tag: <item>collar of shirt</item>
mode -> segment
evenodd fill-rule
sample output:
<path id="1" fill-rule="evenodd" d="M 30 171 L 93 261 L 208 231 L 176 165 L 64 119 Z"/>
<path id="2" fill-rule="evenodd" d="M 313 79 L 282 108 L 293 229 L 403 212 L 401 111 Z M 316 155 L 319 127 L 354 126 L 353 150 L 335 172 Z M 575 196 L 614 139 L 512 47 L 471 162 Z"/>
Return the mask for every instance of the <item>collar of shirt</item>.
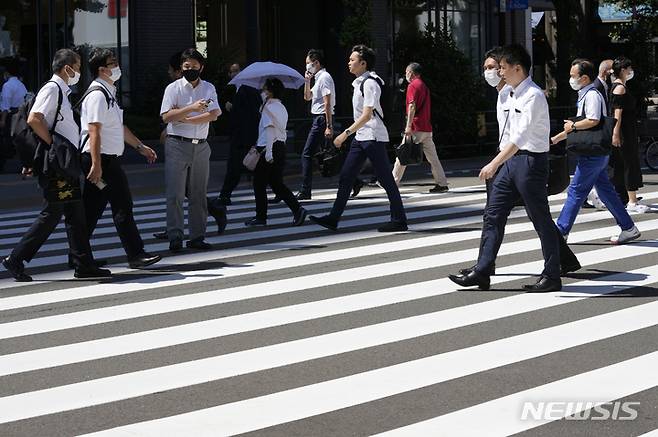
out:
<path id="1" fill-rule="evenodd" d="M 586 86 L 582 88 L 578 91 L 578 99 L 579 101 L 583 99 L 585 95 L 590 89 L 594 88 L 594 83 L 591 83 Z"/>
<path id="2" fill-rule="evenodd" d="M 55 74 L 54 74 L 50 80 L 53 81 L 58 84 L 62 91 L 66 96 L 70 95 L 71 91 L 70 87 L 68 85 L 59 75 Z"/>
<path id="3" fill-rule="evenodd" d="M 517 97 L 525 91 L 529 87 L 531 82 L 532 82 L 532 78 L 529 76 L 524 79 L 524 80 L 511 90 L 510 95 L 514 97 L 515 96 Z"/>
<path id="4" fill-rule="evenodd" d="M 108 82 L 104 80 L 99 77 L 98 76 L 95 80 L 96 82 L 105 87 L 109 91 L 110 91 L 112 97 L 116 97 L 116 87 Z"/>
<path id="5" fill-rule="evenodd" d="M 322 69 L 317 72 L 316 71 L 315 77 L 316 82 L 318 80 L 320 76 L 325 75 L 323 74 L 327 73 L 326 68 L 322 68 Z"/>
<path id="6" fill-rule="evenodd" d="M 363 81 L 370 75 L 370 76 L 378 78 L 377 74 L 373 72 L 367 71 L 366 71 L 352 82 L 352 86 L 357 89 Z"/>

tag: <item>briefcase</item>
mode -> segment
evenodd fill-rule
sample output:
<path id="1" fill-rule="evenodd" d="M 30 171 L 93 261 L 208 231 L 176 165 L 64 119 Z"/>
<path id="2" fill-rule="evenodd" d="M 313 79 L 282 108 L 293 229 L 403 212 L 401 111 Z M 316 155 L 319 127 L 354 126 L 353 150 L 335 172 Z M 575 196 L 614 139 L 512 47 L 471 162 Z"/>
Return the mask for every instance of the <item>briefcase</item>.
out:
<path id="1" fill-rule="evenodd" d="M 395 146 L 396 154 L 399 160 L 402 165 L 417 165 L 422 163 L 423 161 L 422 144 L 414 142 L 412 136 L 404 136 L 403 140 L 400 145 Z"/>
<path id="2" fill-rule="evenodd" d="M 40 185 L 42 186 L 44 197 L 50 204 L 76 202 L 81 201 L 82 197 L 81 188 L 79 179 L 73 179 L 59 173 L 54 173 L 40 176 Z"/>

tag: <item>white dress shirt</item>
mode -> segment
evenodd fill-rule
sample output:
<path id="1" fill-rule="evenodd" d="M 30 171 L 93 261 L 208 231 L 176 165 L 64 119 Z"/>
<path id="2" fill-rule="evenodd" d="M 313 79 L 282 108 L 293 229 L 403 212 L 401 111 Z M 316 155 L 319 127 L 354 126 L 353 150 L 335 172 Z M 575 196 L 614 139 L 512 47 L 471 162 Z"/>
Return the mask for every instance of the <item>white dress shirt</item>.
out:
<path id="1" fill-rule="evenodd" d="M 184 78 L 180 78 L 167 86 L 164 93 L 160 113 L 161 116 L 172 109 L 179 109 L 189 105 L 199 100 L 204 100 L 213 99 L 212 103 L 208 106 L 207 111 L 219 110 L 221 114 L 217 93 L 214 85 L 201 79 L 195 88 Z M 179 136 L 187 138 L 204 140 L 207 139 L 209 130 L 209 123 L 197 124 L 193 124 L 180 121 L 167 124 L 167 134 Z M 203 114 L 205 112 L 190 112 L 187 117 L 191 117 Z"/>
<path id="2" fill-rule="evenodd" d="M 72 108 L 68 95 L 72 92 L 67 84 L 58 75 L 54 75 L 50 80 L 56 83 L 49 82 L 45 84 L 37 94 L 32 107 L 29 113 L 38 113 L 43 116 L 49 129 L 52 129 L 55 120 L 60 90 L 62 91 L 62 104 L 61 106 L 59 120 L 55 128 L 55 132 L 65 137 L 74 145 L 78 148 L 80 140 L 80 130 L 74 119 Z"/>
<path id="3" fill-rule="evenodd" d="M 315 82 L 311 90 L 312 94 L 311 107 L 311 113 L 314 115 L 321 115 L 325 113 L 324 97 L 328 95 L 330 96 L 330 102 L 331 108 L 330 113 L 333 114 L 336 101 L 335 96 L 335 87 L 333 79 L 329 73 L 324 68 L 316 73 L 314 78 Z"/>
<path id="4" fill-rule="evenodd" d="M 605 106 L 605 102 L 602 95 L 600 93 L 595 87 L 593 83 L 591 83 L 578 91 L 577 112 L 579 116 L 584 115 L 587 119 L 596 120 L 601 120 L 602 112 Z"/>
<path id="5" fill-rule="evenodd" d="M 27 90 L 23 83 L 16 77 L 12 75 L 2 87 L 0 103 L 0 111 L 8 111 L 13 108 L 17 108 L 23 104 L 27 91 Z"/>
<path id="6" fill-rule="evenodd" d="M 258 129 L 259 133 L 256 146 L 271 149 L 273 144 L 278 141 L 286 141 L 287 137 L 287 133 L 286 129 L 288 120 L 288 113 L 285 107 L 279 99 L 269 98 L 266 102 L 261 110 L 261 116 Z"/>
<path id="7" fill-rule="evenodd" d="M 89 123 L 98 123 L 102 126 L 100 130 L 101 152 L 103 154 L 121 156 L 125 149 L 124 138 L 123 111 L 116 101 L 116 87 L 100 78 L 97 78 L 91 83 L 89 88 L 102 86 L 111 97 L 109 108 L 106 98 L 102 91 L 95 91 L 89 94 L 84 100 L 81 106 L 81 139 L 85 144 L 83 148 L 83 152 L 90 152 L 90 147 L 89 140 L 87 139 L 89 130 L 88 127 Z"/>
<path id="8" fill-rule="evenodd" d="M 360 85 L 369 74 L 377 79 L 376 80 L 382 80 L 373 72 L 366 72 L 354 80 L 352 84 L 354 89 L 352 98 L 354 119 L 356 120 L 360 118 L 363 112 L 363 107 L 371 107 L 377 110 L 378 113 L 383 115 L 380 99 L 381 97 L 381 89 L 379 85 L 375 83 L 375 80 L 367 80 L 364 86 L 364 95 L 361 94 Z M 389 135 L 383 120 L 373 112 L 372 116 L 356 133 L 356 141 L 370 141 L 389 142 Z"/>
<path id="9" fill-rule="evenodd" d="M 509 143 L 515 144 L 519 149 L 537 153 L 549 152 L 550 146 L 550 123 L 548 103 L 542 90 L 528 77 L 517 86 L 510 94 L 510 115 L 509 120 L 510 128 Z"/>
<path id="10" fill-rule="evenodd" d="M 499 149 L 502 150 L 509 144 L 509 134 L 510 130 L 509 127 L 510 123 L 508 118 L 510 101 L 510 93 L 513 89 L 510 85 L 506 84 L 501 89 L 498 94 L 496 109 L 499 129 Z"/>

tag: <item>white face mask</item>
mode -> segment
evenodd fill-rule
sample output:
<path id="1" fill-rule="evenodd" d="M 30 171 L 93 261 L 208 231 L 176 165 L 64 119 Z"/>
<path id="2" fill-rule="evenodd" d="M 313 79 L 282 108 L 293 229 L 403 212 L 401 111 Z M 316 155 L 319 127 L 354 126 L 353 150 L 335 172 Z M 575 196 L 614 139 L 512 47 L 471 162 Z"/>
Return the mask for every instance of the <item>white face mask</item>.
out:
<path id="1" fill-rule="evenodd" d="M 120 78 L 122 74 L 121 70 L 119 66 L 118 66 L 111 69 L 112 74 L 110 76 L 110 80 L 114 82 L 118 81 Z"/>
<path id="2" fill-rule="evenodd" d="M 76 85 L 78 83 L 81 76 L 80 72 L 74 71 L 74 76 L 72 77 L 68 77 L 67 84 L 70 86 Z"/>
<path id="3" fill-rule="evenodd" d="M 626 78 L 627 81 L 632 79 L 634 76 L 634 71 L 632 70 L 628 72 Z"/>
<path id="4" fill-rule="evenodd" d="M 579 79 L 581 78 L 575 78 L 572 77 L 569 79 L 569 83 L 573 90 L 578 91 L 582 88 L 582 85 L 579 84 Z"/>
<path id="5" fill-rule="evenodd" d="M 312 64 L 314 63 L 309 63 L 307 64 L 306 65 L 306 69 L 309 73 L 314 74 L 317 72 L 317 68 Z"/>
<path id="6" fill-rule="evenodd" d="M 497 87 L 500 83 L 502 79 L 498 74 L 497 70 L 493 69 L 488 69 L 484 71 L 484 76 L 485 80 L 489 85 L 493 87 Z"/>

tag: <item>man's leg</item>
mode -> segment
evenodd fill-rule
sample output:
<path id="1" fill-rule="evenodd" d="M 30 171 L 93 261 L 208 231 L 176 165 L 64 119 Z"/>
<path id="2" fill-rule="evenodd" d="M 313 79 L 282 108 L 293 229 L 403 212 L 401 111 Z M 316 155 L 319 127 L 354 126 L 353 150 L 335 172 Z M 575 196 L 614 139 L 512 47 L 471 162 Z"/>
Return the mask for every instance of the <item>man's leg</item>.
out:
<path id="1" fill-rule="evenodd" d="M 326 120 L 324 115 L 320 116 L 314 116 L 311 128 L 308 134 L 306 142 L 302 152 L 301 162 L 302 170 L 302 183 L 299 192 L 306 195 L 311 195 L 312 189 L 313 158 L 319 146 L 324 139 L 324 132 L 326 128 Z"/>
<path id="2" fill-rule="evenodd" d="M 245 154 L 245 149 L 243 145 L 236 140 L 232 138 L 229 150 L 227 161 L 227 167 L 225 176 L 219 197 L 223 199 L 230 199 L 232 193 L 238 185 L 243 171 L 243 164 L 242 164 Z"/>
<path id="3" fill-rule="evenodd" d="M 560 214 L 557 220 L 557 226 L 562 235 L 566 235 L 570 232 L 579 211 L 592 188 L 602 169 L 606 166 L 607 159 L 601 160 L 606 157 L 590 157 L 580 156 L 577 160 L 576 169 L 572 180 L 567 190 L 567 198 Z"/>
<path id="4" fill-rule="evenodd" d="M 329 215 L 334 220 L 338 221 L 342 215 L 359 172 L 366 158 L 366 153 L 363 149 L 359 141 L 353 140 L 349 151 L 341 171 L 337 196 Z"/>
<path id="5" fill-rule="evenodd" d="M 421 142 L 425 156 L 430 164 L 435 184 L 441 186 L 447 186 L 448 182 L 443 168 L 439 160 L 435 144 L 433 140 L 432 132 L 417 132 L 417 140 Z"/>
<path id="6" fill-rule="evenodd" d="M 66 229 L 72 263 L 76 267 L 94 267 L 95 265 L 89 240 L 89 235 L 86 227 L 84 206 L 82 201 L 65 204 L 63 210 L 65 218 Z"/>
<path id="7" fill-rule="evenodd" d="M 165 143 L 166 153 L 167 158 L 165 162 L 165 178 L 167 205 L 167 234 L 170 241 L 182 241 L 184 234 L 184 217 L 183 204 L 185 197 L 188 163 L 191 152 L 187 144 L 183 144 L 180 140 L 174 138 L 168 137 Z"/>
<path id="8" fill-rule="evenodd" d="M 626 209 L 608 176 L 607 171 L 607 164 L 600 171 L 594 185 L 601 200 L 613 216 L 622 230 L 629 230 L 634 226 L 634 222 L 628 213 Z"/>
<path id="9" fill-rule="evenodd" d="M 369 141 L 364 143 L 365 151 L 373 166 L 377 179 L 385 190 L 390 201 L 391 215 L 391 222 L 406 223 L 406 216 L 399 190 L 396 184 L 390 169 L 390 163 L 386 151 L 386 143 L 382 142 Z"/>
<path id="10" fill-rule="evenodd" d="M 206 201 L 209 172 L 209 161 L 211 153 L 211 149 L 207 142 L 192 145 L 193 156 L 190 171 L 189 183 L 188 212 L 189 238 L 192 241 L 203 240 L 205 236 L 208 215 L 207 200 Z"/>
<path id="11" fill-rule="evenodd" d="M 63 208 L 62 204 L 51 204 L 46 202 L 44 207 L 28 230 L 23 236 L 18 244 L 11 253 L 10 257 L 18 261 L 25 261 L 30 262 L 34 256 L 52 233 L 61 219 L 63 212 Z"/>

